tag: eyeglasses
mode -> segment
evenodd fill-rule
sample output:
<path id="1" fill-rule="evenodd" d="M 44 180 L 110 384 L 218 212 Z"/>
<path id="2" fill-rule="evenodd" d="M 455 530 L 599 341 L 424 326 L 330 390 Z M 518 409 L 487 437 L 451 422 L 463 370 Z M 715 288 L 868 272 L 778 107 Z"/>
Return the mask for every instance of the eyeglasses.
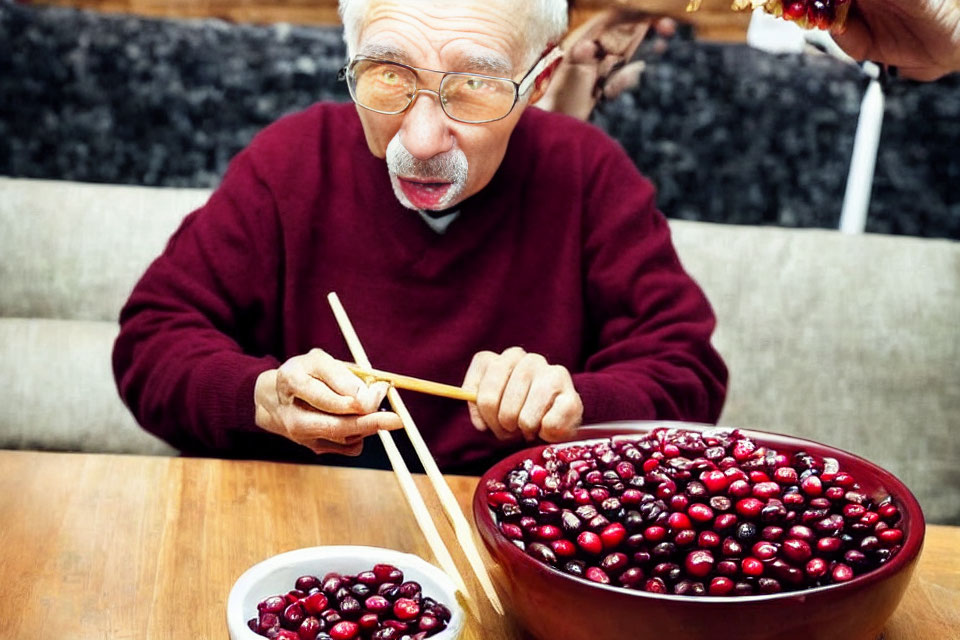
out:
<path id="1" fill-rule="evenodd" d="M 362 107 L 381 114 L 396 115 L 407 110 L 421 92 L 436 95 L 444 113 L 453 120 L 474 124 L 493 122 L 509 115 L 520 98 L 531 89 L 540 73 L 564 54 L 559 48 L 554 48 L 537 63 L 518 83 L 510 79 L 474 73 L 436 71 L 380 59 L 358 56 L 349 62 L 340 72 L 339 78 L 346 81 L 352 99 Z M 437 91 L 420 87 L 420 72 L 442 75 Z"/>

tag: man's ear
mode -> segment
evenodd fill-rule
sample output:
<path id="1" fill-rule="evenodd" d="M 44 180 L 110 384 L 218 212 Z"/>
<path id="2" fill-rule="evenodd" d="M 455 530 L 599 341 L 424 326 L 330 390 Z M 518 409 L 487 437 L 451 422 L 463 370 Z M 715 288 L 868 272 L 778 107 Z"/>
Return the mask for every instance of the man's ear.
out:
<path id="1" fill-rule="evenodd" d="M 534 82 L 534 87 L 531 92 L 530 97 L 527 104 L 536 104 L 543 96 L 547 90 L 553 77 L 554 72 L 563 61 L 564 57 L 560 57 L 543 70 L 537 77 Z"/>

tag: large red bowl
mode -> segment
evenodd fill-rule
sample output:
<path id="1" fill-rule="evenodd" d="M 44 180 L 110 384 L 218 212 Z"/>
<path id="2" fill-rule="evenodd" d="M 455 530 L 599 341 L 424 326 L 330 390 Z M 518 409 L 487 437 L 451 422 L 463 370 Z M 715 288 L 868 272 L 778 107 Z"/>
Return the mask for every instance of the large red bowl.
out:
<path id="1" fill-rule="evenodd" d="M 483 488 L 488 480 L 501 479 L 525 457 L 542 461 L 543 446 L 533 447 L 509 456 L 486 472 L 478 486 L 473 502 L 474 518 L 485 545 L 499 566 L 492 572 L 511 613 L 536 640 L 701 640 L 875 640 L 880 637 L 885 622 L 896 608 L 910 579 L 923 544 L 925 526 L 921 507 L 905 485 L 887 471 L 855 455 L 814 442 L 777 434 L 740 430 L 756 442 L 790 454 L 801 450 L 838 459 L 841 469 L 851 472 L 869 495 L 890 493 L 900 509 L 905 537 L 901 550 L 887 563 L 846 583 L 780 594 L 740 597 L 676 596 L 651 593 L 599 584 L 567 574 L 534 560 L 511 543 L 498 531 Z M 704 428 L 684 423 L 610 423 L 581 429 L 585 440 L 628 434 L 641 435 L 663 426 L 697 430 Z"/>

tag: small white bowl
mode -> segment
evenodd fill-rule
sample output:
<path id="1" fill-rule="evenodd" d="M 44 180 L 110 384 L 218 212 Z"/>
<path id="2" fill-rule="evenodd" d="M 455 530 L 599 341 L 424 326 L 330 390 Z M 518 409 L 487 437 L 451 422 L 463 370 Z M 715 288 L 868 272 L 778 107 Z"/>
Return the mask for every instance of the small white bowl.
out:
<path id="1" fill-rule="evenodd" d="M 294 550 L 273 556 L 251 567 L 240 576 L 232 588 L 227 601 L 227 623 L 231 640 L 263 640 L 261 636 L 250 630 L 246 621 L 257 616 L 257 604 L 268 596 L 285 594 L 293 588 L 297 578 L 304 575 L 322 576 L 332 571 L 344 574 L 354 574 L 371 569 L 376 564 L 382 563 L 394 565 L 404 572 L 404 579 L 419 582 L 424 597 L 430 597 L 447 606 L 453 615 L 446 629 L 430 637 L 430 640 L 454 640 L 460 636 L 464 623 L 464 613 L 457 600 L 454 583 L 444 572 L 418 556 L 385 548 L 362 546 L 320 546 Z"/>

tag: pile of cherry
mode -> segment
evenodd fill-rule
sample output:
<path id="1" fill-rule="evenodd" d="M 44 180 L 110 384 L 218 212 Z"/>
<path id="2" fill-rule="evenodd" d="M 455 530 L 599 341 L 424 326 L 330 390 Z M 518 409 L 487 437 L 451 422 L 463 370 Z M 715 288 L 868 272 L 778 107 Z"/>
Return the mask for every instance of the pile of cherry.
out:
<path id="1" fill-rule="evenodd" d="M 377 564 L 371 570 L 352 575 L 329 572 L 321 579 L 311 575 L 302 576 L 296 580 L 294 588 L 286 594 L 267 597 L 258 603 L 258 617 L 248 620 L 248 627 L 262 636 L 284 640 L 350 640 L 354 639 L 389 640 L 422 640 L 444 630 L 452 617 L 448 607 L 432 598 L 423 596 L 420 583 L 405 580 L 401 570 L 389 564 Z"/>
<path id="2" fill-rule="evenodd" d="M 487 500 L 502 534 L 535 559 L 573 575 L 600 583 L 660 593 L 687 595 L 735 596 L 776 593 L 846 582 L 889 561 L 899 550 L 904 536 L 898 508 L 890 496 L 878 501 L 863 492 L 854 477 L 840 469 L 836 460 L 799 452 L 789 456 L 758 445 L 735 430 L 693 431 L 660 428 L 644 436 L 622 436 L 598 442 L 546 447 L 542 461 L 526 459 L 501 480 L 486 483 Z"/>
<path id="3" fill-rule="evenodd" d="M 797 22 L 804 28 L 817 28 L 825 30 L 830 29 L 846 11 L 849 7 L 850 0 L 782 0 L 778 2 L 768 2 L 768 5 L 774 5 L 774 15 L 781 15 L 784 19 Z M 776 4 L 780 4 L 780 13 L 776 9 Z"/>

